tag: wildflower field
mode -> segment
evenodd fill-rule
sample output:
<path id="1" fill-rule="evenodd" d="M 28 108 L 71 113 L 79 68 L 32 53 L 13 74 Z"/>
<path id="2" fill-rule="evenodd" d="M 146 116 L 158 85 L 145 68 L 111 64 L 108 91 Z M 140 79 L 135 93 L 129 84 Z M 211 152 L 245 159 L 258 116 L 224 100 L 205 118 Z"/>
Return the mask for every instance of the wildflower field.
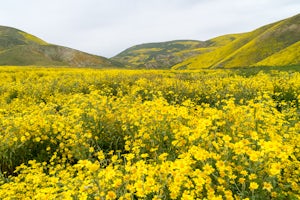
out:
<path id="1" fill-rule="evenodd" d="M 60 68 L 0 67 L 0 199 L 187 199 L 300 199 L 300 73 L 296 71 L 259 71 L 252 73 L 236 70 L 169 71 L 133 70 L 109 70 Z"/>

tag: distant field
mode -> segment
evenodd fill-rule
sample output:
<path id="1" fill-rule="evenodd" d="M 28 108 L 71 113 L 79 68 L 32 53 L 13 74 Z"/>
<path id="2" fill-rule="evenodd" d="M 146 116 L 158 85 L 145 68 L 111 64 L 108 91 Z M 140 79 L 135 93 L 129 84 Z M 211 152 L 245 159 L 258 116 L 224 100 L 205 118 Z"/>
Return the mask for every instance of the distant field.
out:
<path id="1" fill-rule="evenodd" d="M 180 71 L 170 70 L 106 70 L 59 68 L 11 67 L 0 67 L 0 199 L 238 199 L 300 199 L 300 76 L 299 67 L 277 68 L 263 68 L 215 70 Z"/>

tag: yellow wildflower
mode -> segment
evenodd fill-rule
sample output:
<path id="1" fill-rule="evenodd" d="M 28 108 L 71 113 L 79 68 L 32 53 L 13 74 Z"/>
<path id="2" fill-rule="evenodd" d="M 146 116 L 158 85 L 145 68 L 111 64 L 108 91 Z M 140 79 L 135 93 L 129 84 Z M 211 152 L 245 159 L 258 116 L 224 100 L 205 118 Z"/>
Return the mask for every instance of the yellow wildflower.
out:
<path id="1" fill-rule="evenodd" d="M 264 182 L 263 185 L 263 189 L 268 190 L 266 191 L 271 192 L 272 188 L 273 188 L 271 183 L 267 182 Z"/>
<path id="2" fill-rule="evenodd" d="M 250 182 L 249 190 L 250 189 L 252 191 L 258 189 L 259 185 L 255 182 Z"/>
<path id="3" fill-rule="evenodd" d="M 118 198 L 117 197 L 116 193 L 113 191 L 108 191 L 106 197 L 106 199 L 111 200 Z"/>

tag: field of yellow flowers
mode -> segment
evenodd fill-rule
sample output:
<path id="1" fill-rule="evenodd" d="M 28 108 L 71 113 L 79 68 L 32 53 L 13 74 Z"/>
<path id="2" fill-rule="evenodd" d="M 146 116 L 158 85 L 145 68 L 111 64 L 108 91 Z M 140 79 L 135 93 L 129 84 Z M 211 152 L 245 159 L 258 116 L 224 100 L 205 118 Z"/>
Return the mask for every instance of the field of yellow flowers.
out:
<path id="1" fill-rule="evenodd" d="M 5 67 L 0 68 L 0 199 L 157 199 L 296 199 L 300 199 L 300 73 L 289 71 L 272 71 L 249 74 L 236 70 L 170 71 L 73 69 Z"/>

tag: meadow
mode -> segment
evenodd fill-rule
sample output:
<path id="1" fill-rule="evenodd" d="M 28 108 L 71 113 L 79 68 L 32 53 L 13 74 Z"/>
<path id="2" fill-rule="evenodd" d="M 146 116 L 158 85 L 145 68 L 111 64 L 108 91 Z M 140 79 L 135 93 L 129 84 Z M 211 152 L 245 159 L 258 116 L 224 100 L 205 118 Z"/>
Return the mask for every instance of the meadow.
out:
<path id="1" fill-rule="evenodd" d="M 149 70 L 112 70 L 22 67 L 0 67 L 0 199 L 156 199 L 181 199 L 185 200 L 202 199 L 300 199 L 300 72 L 296 70 L 201 70 L 197 71 Z"/>

